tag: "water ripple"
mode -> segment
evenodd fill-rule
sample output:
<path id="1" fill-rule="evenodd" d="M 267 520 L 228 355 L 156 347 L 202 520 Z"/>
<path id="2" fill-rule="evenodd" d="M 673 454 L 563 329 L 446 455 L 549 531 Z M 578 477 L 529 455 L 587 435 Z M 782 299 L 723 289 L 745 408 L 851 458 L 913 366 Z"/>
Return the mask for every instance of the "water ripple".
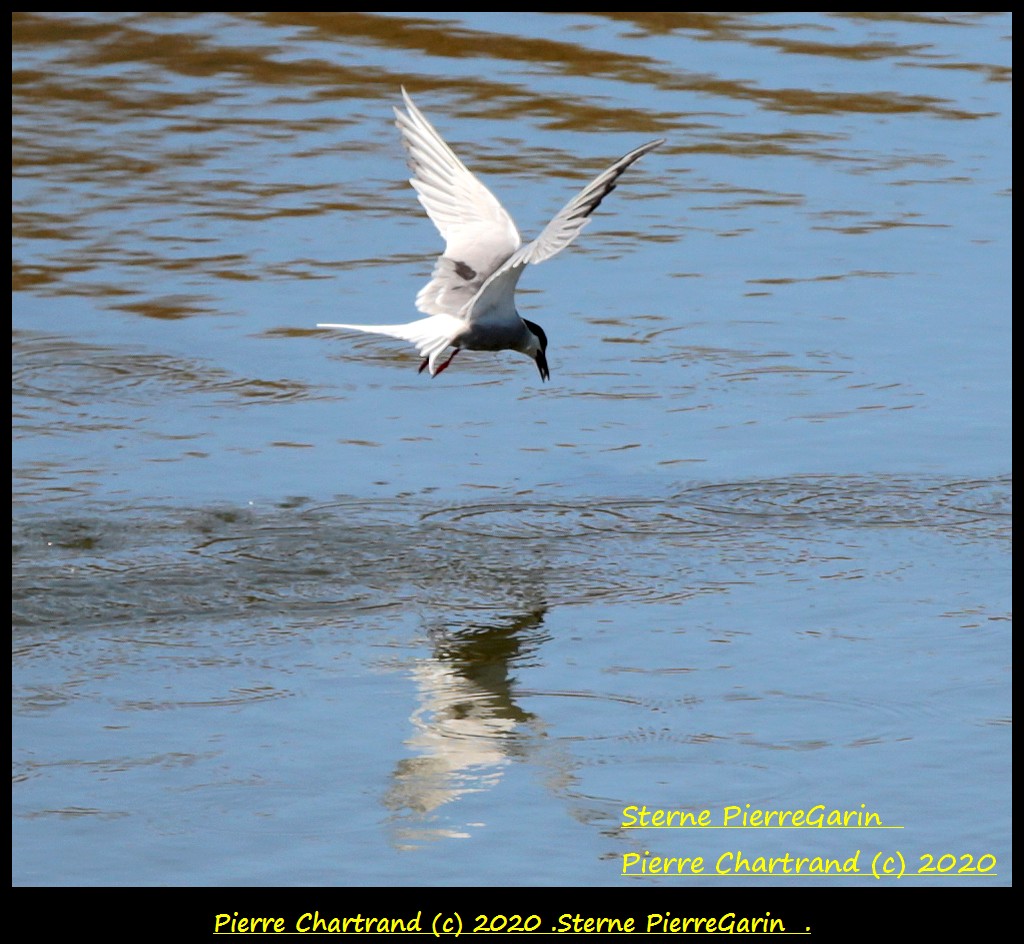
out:
<path id="1" fill-rule="evenodd" d="M 1009 540 L 1011 522 L 1011 477 L 933 481 L 905 477 L 804 476 L 785 479 L 690 486 L 671 491 L 662 499 L 595 498 L 555 502 L 514 498 L 423 507 L 407 501 L 339 501 L 317 505 L 283 503 L 278 508 L 134 509 L 130 515 L 109 508 L 67 519 L 16 513 L 13 529 L 12 617 L 15 628 L 45 625 L 136 622 L 154 618 L 169 622 L 247 613 L 289 613 L 325 607 L 344 613 L 369 612 L 399 604 L 436 604 L 465 614 L 503 608 L 525 595 L 571 604 L 625 599 L 651 605 L 671 604 L 740 586 L 750 578 L 701 565 L 687 566 L 695 548 L 716 547 L 717 567 L 738 560 L 756 561 L 788 579 L 862 579 L 869 574 L 860 563 L 852 567 L 842 548 L 861 529 L 923 530 L 966 541 Z"/>

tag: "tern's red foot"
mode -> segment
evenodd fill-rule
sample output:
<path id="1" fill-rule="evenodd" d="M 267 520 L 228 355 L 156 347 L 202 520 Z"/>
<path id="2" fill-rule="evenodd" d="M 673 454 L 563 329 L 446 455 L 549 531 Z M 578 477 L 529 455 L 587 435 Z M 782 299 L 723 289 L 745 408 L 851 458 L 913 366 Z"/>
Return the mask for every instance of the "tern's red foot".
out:
<path id="1" fill-rule="evenodd" d="M 449 357 L 433 374 L 435 377 L 447 368 L 450 364 L 459 350 L 457 347 Z M 428 365 L 430 359 L 424 359 L 419 368 L 417 373 L 421 373 Z"/>

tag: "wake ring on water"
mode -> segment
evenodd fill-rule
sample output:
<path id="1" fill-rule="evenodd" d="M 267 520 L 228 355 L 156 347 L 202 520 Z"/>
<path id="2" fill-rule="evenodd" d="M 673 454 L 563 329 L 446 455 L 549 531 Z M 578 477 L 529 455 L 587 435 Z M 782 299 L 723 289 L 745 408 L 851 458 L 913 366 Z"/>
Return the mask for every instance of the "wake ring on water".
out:
<path id="1" fill-rule="evenodd" d="M 521 503 L 451 506 L 423 513 L 421 523 L 435 525 L 443 522 L 445 528 L 485 536 L 530 539 L 558 537 L 578 537 L 597 534 L 706 534 L 723 530 L 722 521 L 700 521 L 698 516 L 683 516 L 663 500 L 588 500 L 579 504 L 565 503 Z"/>

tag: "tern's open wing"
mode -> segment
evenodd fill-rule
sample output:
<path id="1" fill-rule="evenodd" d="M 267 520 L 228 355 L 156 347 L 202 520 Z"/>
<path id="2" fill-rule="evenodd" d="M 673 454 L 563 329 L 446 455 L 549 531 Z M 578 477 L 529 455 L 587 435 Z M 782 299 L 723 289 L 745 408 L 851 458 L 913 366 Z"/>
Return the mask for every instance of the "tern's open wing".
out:
<path id="1" fill-rule="evenodd" d="M 416 106 L 402 88 L 406 112 L 395 109 L 396 123 L 401 132 L 413 174 L 410 182 L 417 192 L 421 203 L 446 242 L 444 254 L 438 258 L 431 280 L 417 295 L 416 304 L 423 313 L 456 315 L 478 292 L 488 277 L 520 247 L 521 239 L 512 219 L 494 196 L 462 163 Z"/>
<path id="2" fill-rule="evenodd" d="M 504 310 L 523 267 L 531 263 L 540 263 L 555 255 L 572 242 L 589 220 L 591 214 L 614 188 L 619 177 L 639 158 L 664 143 L 664 139 L 659 139 L 636 148 L 614 163 L 571 200 L 548 224 L 536 239 L 516 251 L 487 279 L 478 296 L 462 315 L 469 321 L 477 322 L 486 319 L 491 312 Z"/>

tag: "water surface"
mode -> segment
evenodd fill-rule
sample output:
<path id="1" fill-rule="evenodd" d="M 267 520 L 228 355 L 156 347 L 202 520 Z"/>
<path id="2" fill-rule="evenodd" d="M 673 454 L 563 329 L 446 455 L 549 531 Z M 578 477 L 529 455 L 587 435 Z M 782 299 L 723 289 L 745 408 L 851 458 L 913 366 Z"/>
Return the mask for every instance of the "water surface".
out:
<path id="1" fill-rule="evenodd" d="M 865 876 L 622 877 L 624 854 L 868 856 L 897 846 L 905 855 L 996 856 L 994 871 L 906 877 L 901 883 L 1010 885 L 1010 30 L 1008 14 L 18 14 L 13 18 L 13 865 L 16 885 L 625 885 L 878 884 Z M 497 193 L 528 238 L 607 163 L 654 136 L 668 141 L 628 171 L 572 248 L 522 278 L 519 308 L 549 334 L 550 384 L 521 355 L 464 352 L 441 377 L 418 376 L 416 352 L 397 341 L 316 330 L 317 321 L 407 321 L 442 243 L 414 197 L 392 113 L 402 84 L 470 167 Z M 639 832 L 621 827 L 624 806 L 697 810 L 747 804 L 761 809 L 870 808 L 901 831 Z"/>

